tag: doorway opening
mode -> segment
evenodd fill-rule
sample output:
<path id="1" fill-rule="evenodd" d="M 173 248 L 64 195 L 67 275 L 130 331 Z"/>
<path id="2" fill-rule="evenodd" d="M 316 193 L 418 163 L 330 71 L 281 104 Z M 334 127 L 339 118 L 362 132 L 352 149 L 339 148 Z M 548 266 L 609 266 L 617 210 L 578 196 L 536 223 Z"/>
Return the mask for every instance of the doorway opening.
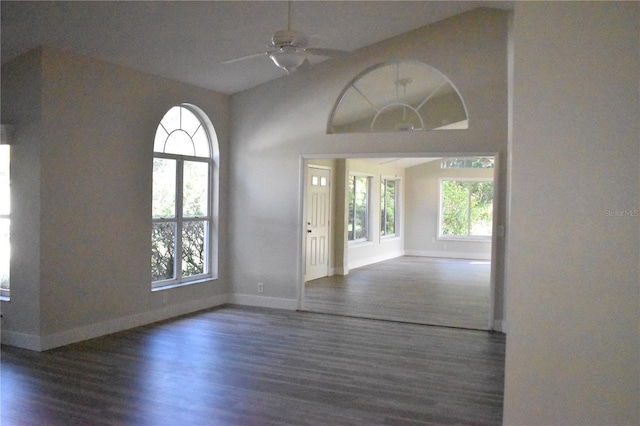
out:
<path id="1" fill-rule="evenodd" d="M 304 311 L 451 327 L 487 330 L 494 330 L 496 266 L 496 239 L 500 229 L 497 225 L 497 171 L 497 154 L 459 155 L 455 157 L 427 154 L 420 156 L 368 157 L 364 155 L 327 158 L 303 157 L 301 190 L 302 256 L 298 308 Z M 312 217 L 322 215 L 316 209 L 328 205 L 325 262 L 319 274 L 313 270 L 310 260 L 318 257 L 319 242 L 312 243 L 314 229 L 309 229 Z M 313 177 L 318 170 L 329 173 L 327 203 L 321 204 L 313 193 Z M 460 206 L 466 189 L 466 208 L 452 209 L 451 202 L 456 200 Z M 473 166 L 469 158 L 477 158 L 482 164 Z"/>

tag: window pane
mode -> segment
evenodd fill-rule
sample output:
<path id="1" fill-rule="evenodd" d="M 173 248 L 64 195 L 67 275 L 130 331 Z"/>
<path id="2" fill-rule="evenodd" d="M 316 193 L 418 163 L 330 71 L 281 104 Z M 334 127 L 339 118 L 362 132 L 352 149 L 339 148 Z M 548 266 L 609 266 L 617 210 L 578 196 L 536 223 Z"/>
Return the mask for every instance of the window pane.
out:
<path id="1" fill-rule="evenodd" d="M 187 156 L 210 157 L 210 148 L 208 135 L 199 117 L 187 108 L 176 106 L 169 110 L 162 119 L 157 129 L 154 142 L 154 151 Z"/>
<path id="2" fill-rule="evenodd" d="M 191 137 L 187 133 L 182 130 L 176 130 L 171 133 L 166 140 L 164 152 L 166 153 L 189 156 L 195 156 L 195 149 Z"/>
<path id="3" fill-rule="evenodd" d="M 10 145 L 0 145 L 0 214 L 6 215 L 10 214 Z"/>
<path id="4" fill-rule="evenodd" d="M 162 126 L 158 126 L 158 127 L 156 131 L 154 142 L 154 152 L 158 152 L 163 153 L 165 148 L 165 144 L 168 136 L 168 133 L 166 132 Z"/>
<path id="5" fill-rule="evenodd" d="M 152 212 L 154 218 L 162 218 L 175 217 L 176 187 L 176 161 L 168 159 L 154 158 L 153 175 L 153 189 Z"/>
<path id="6" fill-rule="evenodd" d="M 368 239 L 368 183 L 369 179 L 365 177 L 350 176 L 349 205 L 349 215 L 348 232 L 349 240 Z"/>
<path id="7" fill-rule="evenodd" d="M 396 181 L 388 181 L 386 189 L 387 203 L 387 213 L 386 220 L 387 234 L 390 235 L 395 234 L 395 210 L 396 188 Z"/>
<path id="8" fill-rule="evenodd" d="M 189 221 L 183 223 L 182 238 L 182 272 L 184 277 L 196 275 L 205 273 L 206 228 L 204 221 Z"/>
<path id="9" fill-rule="evenodd" d="M 210 151 L 209 138 L 205 129 L 204 126 L 201 125 L 192 137 L 193 144 L 195 148 L 195 156 L 201 157 L 205 157 L 209 158 L 211 156 Z"/>
<path id="10" fill-rule="evenodd" d="M 368 193 L 368 178 L 364 177 L 357 178 L 355 201 L 355 239 L 360 239 L 367 238 L 368 234 L 367 226 L 368 224 L 368 208 L 367 204 L 368 198 L 367 191 Z"/>
<path id="11" fill-rule="evenodd" d="M 459 236 L 492 236 L 493 192 L 493 182 L 481 181 L 442 181 L 442 207 L 441 214 L 442 218 L 441 229 L 442 235 Z"/>
<path id="12" fill-rule="evenodd" d="M 200 121 L 195 114 L 186 108 L 181 108 L 181 128 L 191 136 L 195 134 L 196 131 L 201 125 Z"/>
<path id="13" fill-rule="evenodd" d="M 492 236 L 493 190 L 493 182 L 473 182 L 471 185 L 471 195 L 470 199 L 471 207 L 470 235 L 485 236 Z"/>
<path id="14" fill-rule="evenodd" d="M 381 235 L 391 235 L 395 234 L 395 193 L 396 181 L 383 179 L 381 186 Z"/>
<path id="15" fill-rule="evenodd" d="M 462 158 L 447 158 L 442 160 L 441 164 L 441 168 L 445 169 L 448 168 L 462 169 L 467 168 L 494 168 L 494 157 L 464 157 Z"/>
<path id="16" fill-rule="evenodd" d="M 469 209 L 469 183 L 461 181 L 442 181 L 442 225 L 441 229 L 442 235 L 447 235 L 464 236 L 468 235 Z"/>
<path id="17" fill-rule="evenodd" d="M 175 278 L 174 268 L 175 262 L 175 233 L 176 223 L 154 223 L 152 227 L 152 256 L 151 260 L 152 266 L 152 282 Z"/>
<path id="18" fill-rule="evenodd" d="M 209 163 L 199 162 L 184 161 L 184 168 L 183 195 L 183 216 L 187 217 L 208 216 L 208 199 Z"/>
<path id="19" fill-rule="evenodd" d="M 0 289 L 5 290 L 9 290 L 10 276 L 10 219 L 4 218 L 0 220 Z"/>
<path id="20" fill-rule="evenodd" d="M 175 106 L 170 109 L 164 116 L 161 121 L 161 126 L 169 133 L 180 128 L 180 113 L 181 107 Z"/>
<path id="21" fill-rule="evenodd" d="M 354 240 L 354 223 L 355 191 L 355 176 L 349 176 L 349 186 L 348 195 L 349 199 L 348 204 L 348 222 L 347 226 L 348 236 L 348 240 Z"/>
<path id="22" fill-rule="evenodd" d="M 385 187 L 386 180 L 382 180 L 381 184 L 380 197 L 380 233 L 383 237 L 386 233 L 385 218 L 386 214 L 385 209 L 386 211 Z"/>

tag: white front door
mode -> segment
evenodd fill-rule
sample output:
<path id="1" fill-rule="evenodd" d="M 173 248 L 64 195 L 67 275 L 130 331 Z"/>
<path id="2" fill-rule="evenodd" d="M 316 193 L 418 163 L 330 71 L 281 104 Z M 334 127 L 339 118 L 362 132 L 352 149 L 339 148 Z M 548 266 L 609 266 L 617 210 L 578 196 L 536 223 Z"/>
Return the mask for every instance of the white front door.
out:
<path id="1" fill-rule="evenodd" d="M 328 262 L 329 246 L 330 216 L 330 182 L 331 172 L 329 169 L 325 169 L 309 166 L 307 171 L 306 200 L 306 226 L 305 281 L 308 281 L 327 276 L 329 264 Z"/>

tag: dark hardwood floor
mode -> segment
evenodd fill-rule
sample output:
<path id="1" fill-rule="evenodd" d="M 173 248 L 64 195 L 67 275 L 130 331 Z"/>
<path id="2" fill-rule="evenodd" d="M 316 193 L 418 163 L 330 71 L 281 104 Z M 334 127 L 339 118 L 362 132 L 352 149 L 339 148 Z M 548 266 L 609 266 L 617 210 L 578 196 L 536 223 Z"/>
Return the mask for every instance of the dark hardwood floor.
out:
<path id="1" fill-rule="evenodd" d="M 305 284 L 305 309 L 314 312 L 398 321 L 476 329 L 489 329 L 490 291 L 490 263 L 486 261 L 404 256 L 351 270 L 347 276 L 332 276 L 310 281 Z"/>
<path id="2" fill-rule="evenodd" d="M 503 334 L 288 311 L 226 306 L 40 353 L 2 346 L 0 371 L 1 425 L 407 425 L 448 424 L 499 425 L 502 417 L 505 338 Z"/>

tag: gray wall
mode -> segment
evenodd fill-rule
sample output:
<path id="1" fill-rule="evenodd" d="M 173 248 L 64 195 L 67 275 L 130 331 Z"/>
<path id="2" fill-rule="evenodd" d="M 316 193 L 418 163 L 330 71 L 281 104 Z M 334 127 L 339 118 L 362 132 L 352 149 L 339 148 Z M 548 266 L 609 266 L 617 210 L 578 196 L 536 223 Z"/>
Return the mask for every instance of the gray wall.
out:
<path id="1" fill-rule="evenodd" d="M 10 171 L 11 175 L 11 253 L 10 278 L 14 296 L 10 303 L 2 301 L 2 342 L 7 343 L 8 331 L 21 334 L 24 340 L 31 340 L 30 344 L 34 349 L 38 347 L 41 320 L 40 305 L 40 242 L 41 190 L 40 186 L 41 174 L 40 160 L 44 134 L 41 124 L 42 108 L 40 98 L 42 73 L 41 54 L 34 52 L 12 62 L 10 67 L 2 67 L 2 124 L 15 124 L 15 132 L 12 138 Z"/>
<path id="2" fill-rule="evenodd" d="M 640 57 L 640 3 L 590 2 L 517 2 L 514 19 L 514 69 L 512 99 L 511 175 L 507 302 L 508 331 L 504 412 L 504 424 L 637 424 L 640 417 L 640 275 L 639 266 L 640 226 L 637 212 L 640 207 L 640 99 L 639 95 Z M 630 215 L 617 216 L 615 212 L 631 211 Z"/>
<path id="3" fill-rule="evenodd" d="M 208 114 L 218 133 L 222 158 L 220 205 L 228 205 L 225 188 L 228 152 L 228 99 L 222 95 L 144 74 L 118 66 L 50 48 L 40 48 L 24 55 L 2 67 L 2 122 L 16 125 L 15 142 L 12 148 L 12 248 L 11 301 L 3 303 L 3 342 L 36 349 L 44 349 L 225 302 L 229 287 L 222 268 L 219 280 L 157 292 L 150 292 L 151 185 L 153 141 L 157 123 L 171 106 L 185 102 L 196 104 Z M 223 228 L 220 237 L 221 247 L 228 245 Z"/>
<path id="4" fill-rule="evenodd" d="M 507 143 L 507 14 L 503 11 L 479 9 L 352 53 L 348 59 L 327 61 L 312 68 L 232 96 L 232 131 L 231 160 L 234 166 L 230 176 L 230 190 L 234 195 L 230 209 L 229 231 L 233 236 L 231 250 L 234 300 L 244 303 L 293 308 L 297 307 L 301 280 L 301 251 L 302 232 L 300 190 L 301 158 L 320 156 L 332 158 L 359 157 L 369 153 L 385 156 L 421 154 L 490 153 L 506 153 Z M 357 75 L 371 66 L 397 59 L 419 60 L 440 70 L 455 84 L 466 104 L 470 118 L 469 130 L 364 134 L 326 134 L 328 117 L 342 89 Z M 257 282 L 265 282 L 263 295 L 257 296 Z M 503 274 L 500 270 L 497 290 L 501 295 Z M 504 222 L 504 193 L 501 212 L 497 220 Z M 501 302 L 496 311 L 502 316 Z M 503 241 L 499 241 L 497 249 L 502 250 Z"/>

